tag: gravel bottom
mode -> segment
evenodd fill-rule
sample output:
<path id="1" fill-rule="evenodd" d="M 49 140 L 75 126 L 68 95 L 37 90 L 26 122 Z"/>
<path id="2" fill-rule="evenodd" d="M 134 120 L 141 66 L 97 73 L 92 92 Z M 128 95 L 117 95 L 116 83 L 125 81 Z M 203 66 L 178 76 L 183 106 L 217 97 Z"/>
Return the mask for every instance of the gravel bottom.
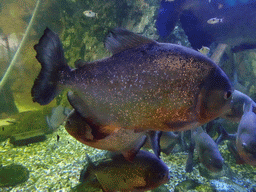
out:
<path id="1" fill-rule="evenodd" d="M 104 157 L 104 151 L 88 147 L 77 141 L 66 132 L 64 127 L 62 125 L 57 131 L 47 136 L 46 142 L 35 143 L 20 147 L 14 146 L 7 141 L 0 143 L 1 165 L 6 166 L 12 164 L 19 164 L 24 166 L 30 171 L 29 178 L 25 183 L 19 184 L 13 187 L 6 187 L 0 188 L 0 191 L 9 191 L 13 192 L 20 191 L 54 191 L 58 192 L 70 191 L 71 189 L 79 184 L 79 180 L 80 172 L 86 163 L 85 158 L 86 152 L 94 160 Z M 195 166 L 192 173 L 185 173 L 185 167 L 187 158 L 187 154 L 183 152 L 168 155 L 162 154 L 161 158 L 168 166 L 170 170 L 171 179 L 165 186 L 172 192 L 177 184 L 188 179 L 196 180 L 203 184 L 213 185 L 213 180 L 209 180 L 199 175 L 198 165 Z M 255 184 L 256 178 L 256 168 L 246 165 L 236 165 L 231 157 L 227 163 L 235 176 L 231 178 L 228 175 L 225 181 L 228 180 L 248 189 L 251 185 Z M 61 138 L 57 142 L 57 134 Z M 226 151 L 225 149 L 221 149 L 221 151 Z M 224 190 L 216 190 L 220 192 Z"/>

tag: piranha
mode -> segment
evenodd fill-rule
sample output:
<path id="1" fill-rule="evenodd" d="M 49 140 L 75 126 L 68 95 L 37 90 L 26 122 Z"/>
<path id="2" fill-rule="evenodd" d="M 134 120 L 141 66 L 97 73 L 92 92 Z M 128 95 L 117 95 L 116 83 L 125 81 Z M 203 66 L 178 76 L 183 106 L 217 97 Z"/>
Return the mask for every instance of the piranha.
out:
<path id="1" fill-rule="evenodd" d="M 93 129 L 88 125 L 86 120 L 84 117 L 87 111 L 84 110 L 83 106 L 86 106 L 86 103 L 76 94 L 72 92 L 68 92 L 68 98 L 71 105 L 75 108 L 68 116 L 65 126 L 66 129 L 69 134 L 82 143 L 91 147 L 97 148 L 99 149 L 122 153 L 126 160 L 132 161 L 140 149 L 144 144 L 147 138 L 149 140 L 152 148 L 156 155 L 159 157 L 160 153 L 160 149 L 159 144 L 160 135 L 159 131 L 154 131 L 134 132 L 134 130 L 126 129 L 122 128 L 117 130 L 109 130 L 105 131 L 104 129 Z"/>
<path id="2" fill-rule="evenodd" d="M 209 170 L 213 172 L 218 172 L 222 170 L 222 168 L 224 161 L 218 149 L 217 145 L 214 141 L 202 128 L 203 127 L 199 127 L 192 131 L 191 141 L 193 145 L 194 142 L 194 144 L 199 157 L 199 161 Z M 190 150 L 187 162 L 186 170 L 187 172 L 191 172 L 193 167 L 189 167 L 193 165 L 192 162 L 191 164 L 193 157 L 193 150 L 192 151 Z M 191 148 L 189 149 L 194 149 L 195 148 Z"/>
<path id="3" fill-rule="evenodd" d="M 237 150 L 240 156 L 247 164 L 254 166 L 256 166 L 256 112 L 255 107 L 252 102 L 251 103 L 244 106 L 244 113 L 239 124 L 237 133 L 236 144 Z"/>
<path id="4" fill-rule="evenodd" d="M 109 191 L 113 192 L 120 191 L 146 191 L 157 187 L 163 184 L 168 182 L 170 178 L 169 171 L 167 165 L 153 154 L 149 152 L 141 150 L 134 159 L 133 162 L 126 161 L 122 155 L 116 155 L 109 159 L 104 159 L 94 163 L 90 159 L 87 154 L 87 161 L 88 163 L 85 167 L 81 172 L 80 178 L 80 182 L 85 182 L 88 180 L 92 180 L 96 177 L 102 187 L 104 191 Z"/>
<path id="5" fill-rule="evenodd" d="M 153 40 L 139 35 L 125 29 L 117 28 L 109 32 L 109 34 L 106 38 L 105 45 L 108 50 L 114 54 L 110 57 L 91 62 L 73 69 L 68 66 L 64 57 L 64 53 L 61 42 L 57 34 L 47 28 L 35 48 L 37 53 L 36 58 L 41 63 L 42 67 L 39 75 L 35 81 L 32 90 L 33 101 L 43 105 L 49 104 L 64 87 L 69 88 L 85 101 L 85 105 L 81 106 L 85 112 L 83 115 L 85 121 L 92 129 L 97 130 L 103 129 L 105 132 L 123 129 L 131 129 L 137 132 L 149 130 L 166 131 L 179 131 L 191 129 L 206 123 L 218 117 L 228 109 L 231 101 L 232 89 L 231 84 L 226 74 L 209 58 L 194 50 L 183 46 L 166 43 L 159 43 Z"/>

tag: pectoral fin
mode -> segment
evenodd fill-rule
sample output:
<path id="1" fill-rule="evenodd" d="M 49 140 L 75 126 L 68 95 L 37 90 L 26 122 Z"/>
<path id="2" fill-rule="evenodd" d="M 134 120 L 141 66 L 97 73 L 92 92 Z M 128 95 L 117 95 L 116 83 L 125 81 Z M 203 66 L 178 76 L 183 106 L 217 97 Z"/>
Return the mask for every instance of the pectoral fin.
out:
<path id="1" fill-rule="evenodd" d="M 70 103 L 72 106 L 76 111 L 84 120 L 90 127 L 92 131 L 91 132 L 92 136 L 93 135 L 94 140 L 98 140 L 103 139 L 113 133 L 113 129 L 108 129 L 109 126 L 102 123 L 100 121 L 97 117 L 93 115 L 93 114 L 88 107 L 81 97 L 76 93 L 70 91 L 69 93 L 68 91 L 68 99 Z"/>
<path id="2" fill-rule="evenodd" d="M 142 137 L 140 142 L 133 148 L 127 151 L 125 151 L 121 152 L 125 159 L 128 161 L 132 162 L 135 157 L 140 150 L 141 147 L 145 144 L 147 136 L 146 138 L 146 135 Z"/>

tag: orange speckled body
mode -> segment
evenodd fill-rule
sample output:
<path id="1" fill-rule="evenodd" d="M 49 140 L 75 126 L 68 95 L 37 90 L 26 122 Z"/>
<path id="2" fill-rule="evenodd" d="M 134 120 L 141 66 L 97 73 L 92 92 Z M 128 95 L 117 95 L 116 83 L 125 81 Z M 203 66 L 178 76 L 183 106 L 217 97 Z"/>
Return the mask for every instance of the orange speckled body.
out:
<path id="1" fill-rule="evenodd" d="M 72 71 L 72 80 L 68 82 L 71 88 L 77 91 L 87 104 L 88 110 L 97 117 L 99 121 L 106 125 L 113 124 L 126 129 L 132 129 L 172 131 L 189 129 L 205 123 L 217 117 L 226 110 L 230 101 L 223 100 L 225 92 L 231 89 L 228 79 L 222 71 L 212 61 L 195 51 L 178 45 L 151 43 L 137 48 L 124 51 L 104 60 L 93 62 Z"/>
<path id="2" fill-rule="evenodd" d="M 230 104 L 232 91 L 230 82 L 226 75 L 211 59 L 192 49 L 177 45 L 166 43 L 159 43 L 123 29 L 114 29 L 107 38 L 105 45 L 113 54 L 111 57 L 96 61 L 84 64 L 76 69 L 70 69 L 65 62 L 64 53 L 59 39 L 57 35 L 46 28 L 46 32 L 35 47 L 37 54 L 37 59 L 42 65 L 42 69 L 32 89 L 33 100 L 41 104 L 48 104 L 55 96 L 57 90 L 64 86 L 68 87 L 78 94 L 85 103 L 82 107 L 85 112 L 83 116 L 92 128 L 112 131 L 122 129 L 132 129 L 141 131 L 150 130 L 173 131 L 188 130 L 215 119 L 228 109 Z"/>

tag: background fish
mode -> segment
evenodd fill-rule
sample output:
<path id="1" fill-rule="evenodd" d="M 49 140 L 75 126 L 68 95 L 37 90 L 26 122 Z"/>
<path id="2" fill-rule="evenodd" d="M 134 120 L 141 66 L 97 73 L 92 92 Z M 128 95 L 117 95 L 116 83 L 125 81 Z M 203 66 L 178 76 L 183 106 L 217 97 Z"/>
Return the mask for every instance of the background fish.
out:
<path id="1" fill-rule="evenodd" d="M 87 17 L 99 17 L 97 16 L 99 15 L 91 10 L 87 10 L 82 13 Z"/>
<path id="2" fill-rule="evenodd" d="M 236 146 L 239 154 L 246 163 L 250 165 L 256 166 L 256 117 L 255 106 L 253 106 L 251 102 L 250 104 L 246 105 L 245 106 L 245 110 L 238 127 L 236 142 Z"/>
<path id="3" fill-rule="evenodd" d="M 198 49 L 199 52 L 205 55 L 207 55 L 209 53 L 210 49 L 210 48 L 204 46 L 203 45 L 201 49 Z"/>
<path id="4" fill-rule="evenodd" d="M 93 179 L 96 177 L 99 182 L 104 190 L 105 191 L 144 191 L 156 188 L 162 184 L 166 183 L 170 179 L 169 170 L 163 161 L 159 159 L 153 154 L 149 152 L 145 151 L 140 151 L 136 157 L 135 157 L 133 162 L 126 161 L 122 155 L 117 155 L 109 159 L 99 161 L 94 164 L 87 155 L 87 160 L 88 164 L 82 171 L 80 177 L 80 182 Z"/>
<path id="5" fill-rule="evenodd" d="M 256 2 L 252 0 L 246 1 L 237 1 L 239 0 L 229 1 L 217 0 L 209 2 L 204 0 L 181 0 L 172 2 L 164 0 L 162 0 L 156 23 L 156 27 L 161 37 L 166 38 L 173 30 L 176 24 L 179 19 L 192 47 L 197 50 L 204 46 L 210 46 L 211 42 L 224 43 L 233 46 L 239 51 L 241 46 L 243 49 L 250 48 L 255 48 L 256 42 L 256 24 L 255 26 L 256 18 L 256 5 L 255 7 Z M 206 23 L 212 18 L 219 18 L 223 21 L 213 25 Z"/>
<path id="6" fill-rule="evenodd" d="M 71 111 L 70 109 L 66 108 L 61 105 L 57 105 L 59 106 L 53 108 L 50 116 L 46 116 L 46 121 L 50 129 L 49 128 L 49 132 L 53 132 L 54 131 L 62 124 L 63 124 L 67 117 L 67 116 Z"/>
<path id="7" fill-rule="evenodd" d="M 240 122 L 241 119 L 244 113 L 244 106 L 247 105 L 247 106 L 251 104 L 255 107 L 256 107 L 256 104 L 250 97 L 243 93 L 235 89 L 232 95 L 232 99 L 230 111 L 229 109 L 225 114 L 221 115 L 221 119 L 222 118 L 235 122 Z"/>
<path id="8" fill-rule="evenodd" d="M 203 127 L 199 127 L 192 131 L 192 139 L 199 157 L 199 161 L 209 170 L 213 172 L 218 172 L 222 170 L 222 165 L 223 167 L 224 160 L 219 152 L 217 144 L 214 141 L 202 128 Z M 192 162 L 193 155 L 191 154 L 190 153 L 188 161 L 187 159 L 187 161 L 190 165 L 190 166 L 194 164 L 190 163 Z M 191 167 L 188 169 L 189 166 L 187 165 L 187 171 L 190 172 L 192 171 Z M 193 149 L 194 148 L 190 148 L 190 150 Z M 193 153 L 193 151 L 188 152 Z"/>
<path id="9" fill-rule="evenodd" d="M 36 57 L 42 66 L 41 72 L 36 80 L 32 89 L 32 93 L 33 101 L 37 102 L 42 105 L 48 104 L 58 93 L 62 87 L 67 87 L 77 92 L 78 96 L 86 102 L 86 105 L 82 106 L 85 113 L 83 115 L 88 125 L 93 129 L 100 129 L 113 131 L 121 128 L 132 129 L 139 131 L 150 130 L 167 131 L 191 129 L 214 119 L 220 115 L 228 109 L 231 99 L 232 89 L 228 78 L 224 72 L 215 64 L 210 59 L 196 51 L 179 45 L 158 43 L 150 39 L 138 35 L 123 29 L 116 29 L 110 32 L 105 43 L 106 48 L 114 54 L 111 57 L 89 63 L 74 70 L 69 68 L 65 61 L 63 49 L 58 35 L 54 33 L 47 28 L 44 34 L 35 48 L 37 55 Z"/>

